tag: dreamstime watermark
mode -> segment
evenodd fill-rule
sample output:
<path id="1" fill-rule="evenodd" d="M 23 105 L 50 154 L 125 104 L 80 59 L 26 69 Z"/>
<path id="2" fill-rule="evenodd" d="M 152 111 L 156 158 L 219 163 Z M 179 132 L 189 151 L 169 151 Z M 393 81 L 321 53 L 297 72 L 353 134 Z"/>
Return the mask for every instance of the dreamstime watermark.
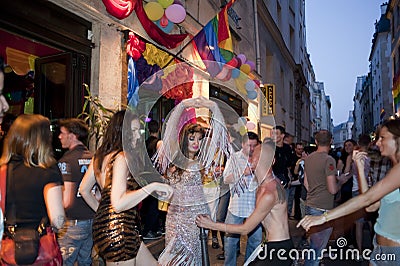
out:
<path id="1" fill-rule="evenodd" d="M 280 260 L 322 260 L 325 256 L 331 260 L 361 260 L 388 261 L 396 261 L 396 254 L 391 253 L 385 254 L 376 254 L 373 259 L 371 256 L 372 251 L 369 249 L 365 249 L 360 252 L 357 248 L 346 248 L 347 244 L 347 240 L 343 237 L 341 237 L 336 240 L 336 244 L 337 248 L 329 246 L 328 248 L 323 249 L 320 255 L 318 257 L 315 250 L 309 248 L 300 250 L 294 249 L 287 250 L 282 248 L 278 249 L 274 248 L 269 248 L 267 242 L 263 248 L 258 255 L 259 260 L 272 260 L 276 258 Z"/>

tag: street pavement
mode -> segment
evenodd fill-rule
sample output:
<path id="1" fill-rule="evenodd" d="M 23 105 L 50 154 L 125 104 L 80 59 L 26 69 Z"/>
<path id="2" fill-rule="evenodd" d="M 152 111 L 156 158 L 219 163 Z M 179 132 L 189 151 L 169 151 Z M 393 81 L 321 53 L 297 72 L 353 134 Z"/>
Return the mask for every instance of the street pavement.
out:
<path id="1" fill-rule="evenodd" d="M 334 231 L 328 245 L 333 251 L 332 254 L 337 256 L 336 260 L 326 257 L 321 261 L 321 266 L 368 266 L 368 261 L 359 261 L 350 258 L 346 259 L 344 254 L 352 254 L 345 251 L 349 250 L 352 251 L 353 247 L 342 242 L 346 242 L 343 237 L 339 243 L 340 232 Z M 302 228 L 296 228 L 297 220 L 289 220 L 290 232 L 295 248 L 300 251 L 307 248 L 307 242 L 303 239 L 304 231 Z M 217 256 L 222 253 L 221 248 L 217 249 L 213 249 L 211 245 L 211 234 L 209 234 L 208 249 L 210 265 L 215 266 L 224 266 L 224 260 L 218 260 Z M 145 242 L 154 256 L 158 258 L 164 247 L 164 237 L 158 240 Z M 246 243 L 246 236 L 241 236 L 240 254 L 238 260 L 237 265 L 244 265 L 244 259 Z M 366 227 L 364 230 L 364 249 L 370 248 L 370 234 Z M 292 265 L 303 265 L 303 260 L 299 260 Z M 343 245 L 344 249 L 335 250 L 339 245 Z M 341 255 L 343 259 L 339 259 Z"/>

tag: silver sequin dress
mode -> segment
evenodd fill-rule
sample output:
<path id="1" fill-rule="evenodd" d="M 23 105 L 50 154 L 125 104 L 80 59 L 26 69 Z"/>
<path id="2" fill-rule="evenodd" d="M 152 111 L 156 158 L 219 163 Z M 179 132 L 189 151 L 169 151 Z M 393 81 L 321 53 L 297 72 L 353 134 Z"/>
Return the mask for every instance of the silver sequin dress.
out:
<path id="1" fill-rule="evenodd" d="M 181 174 L 175 172 L 169 180 L 170 185 L 174 188 L 174 192 L 168 210 L 166 221 L 166 234 L 165 239 L 166 243 L 166 247 L 159 259 L 159 263 L 164 266 L 169 265 L 189 265 L 194 266 L 201 265 L 201 249 L 199 235 L 200 231 L 195 222 L 197 215 L 202 214 L 211 214 L 204 195 L 201 174 L 196 165 L 194 165 Z"/>

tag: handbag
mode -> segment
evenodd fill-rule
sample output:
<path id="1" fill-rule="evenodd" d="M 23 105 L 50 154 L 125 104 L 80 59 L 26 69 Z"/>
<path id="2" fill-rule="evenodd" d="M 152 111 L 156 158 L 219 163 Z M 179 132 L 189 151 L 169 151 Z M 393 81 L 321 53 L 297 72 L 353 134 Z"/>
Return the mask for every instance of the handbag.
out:
<path id="1" fill-rule="evenodd" d="M 31 265 L 54 266 L 62 265 L 62 258 L 60 249 L 56 239 L 56 236 L 51 227 L 47 226 L 47 217 L 42 219 L 38 227 L 39 228 L 26 228 L 15 226 L 6 226 L 1 244 L 0 256 L 1 258 L 0 265 Z M 6 178 L 10 180 L 11 173 L 9 169 L 7 172 L 7 165 L 2 165 L 0 171 L 1 206 L 5 214 L 5 210 Z M 14 207 L 11 213 L 15 216 L 15 211 Z"/>

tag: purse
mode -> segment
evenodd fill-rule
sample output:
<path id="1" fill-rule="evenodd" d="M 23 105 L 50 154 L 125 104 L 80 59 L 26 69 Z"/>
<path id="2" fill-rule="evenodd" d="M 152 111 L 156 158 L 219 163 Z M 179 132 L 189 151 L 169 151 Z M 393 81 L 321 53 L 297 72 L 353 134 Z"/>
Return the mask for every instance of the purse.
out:
<path id="1" fill-rule="evenodd" d="M 56 236 L 51 227 L 47 226 L 47 217 L 42 219 L 37 229 L 33 228 L 24 228 L 16 226 L 6 226 L 1 244 L 0 256 L 1 258 L 0 265 L 31 265 L 54 266 L 62 265 L 62 258 L 60 249 L 56 239 Z M 2 165 L 0 171 L 1 206 L 4 213 L 5 209 L 6 179 L 11 175 L 10 171 L 7 172 L 7 165 Z M 15 214 L 15 208 L 11 213 Z"/>

